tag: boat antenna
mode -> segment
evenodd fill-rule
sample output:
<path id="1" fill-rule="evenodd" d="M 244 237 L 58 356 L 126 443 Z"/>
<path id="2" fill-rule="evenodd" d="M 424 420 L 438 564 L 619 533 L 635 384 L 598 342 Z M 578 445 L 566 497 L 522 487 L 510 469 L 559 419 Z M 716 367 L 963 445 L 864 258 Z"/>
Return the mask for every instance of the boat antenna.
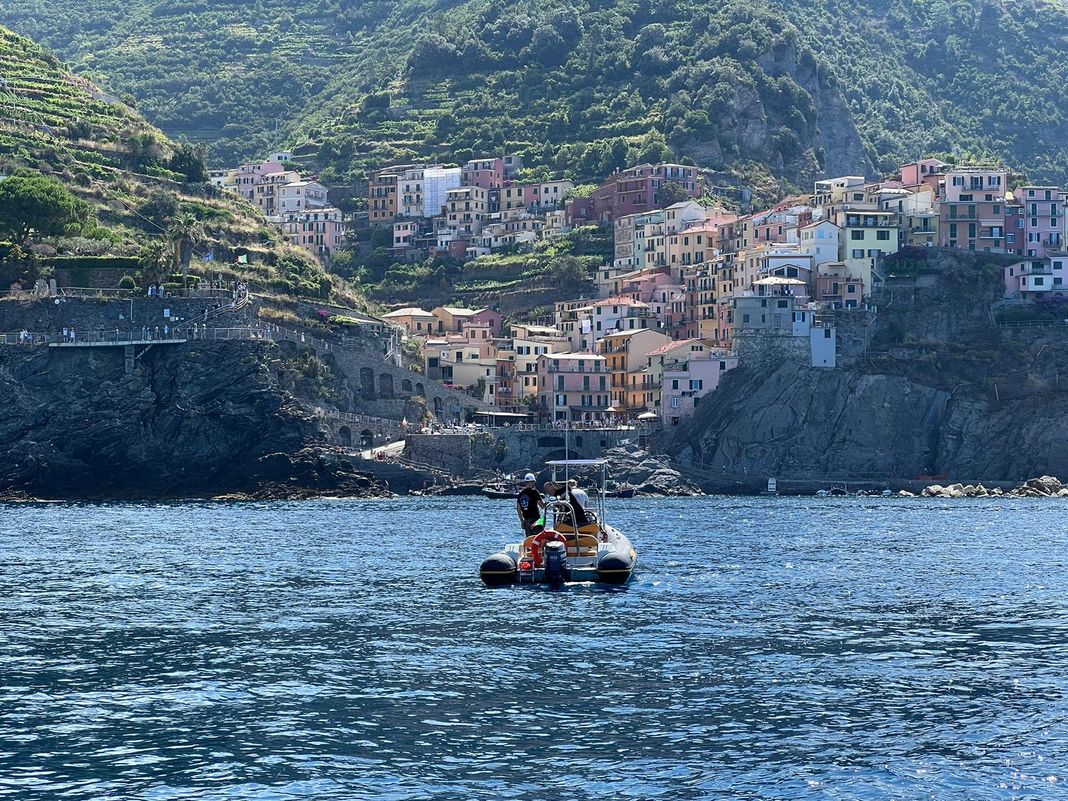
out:
<path id="1" fill-rule="evenodd" d="M 565 475 L 564 480 L 565 486 L 569 486 L 569 470 L 570 462 L 569 449 L 570 427 L 570 419 L 568 418 L 565 422 Z M 570 494 L 568 489 L 568 495 Z"/>

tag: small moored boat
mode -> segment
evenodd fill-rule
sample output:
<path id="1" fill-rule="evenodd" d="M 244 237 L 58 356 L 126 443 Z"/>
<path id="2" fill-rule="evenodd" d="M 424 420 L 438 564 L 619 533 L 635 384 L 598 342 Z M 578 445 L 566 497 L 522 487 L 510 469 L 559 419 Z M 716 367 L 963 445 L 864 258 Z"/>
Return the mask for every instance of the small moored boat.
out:
<path id="1" fill-rule="evenodd" d="M 526 537 L 520 542 L 513 543 L 484 560 L 479 574 L 487 586 L 501 586 L 515 584 L 546 584 L 558 590 L 568 583 L 591 582 L 622 584 L 629 580 L 636 566 L 637 554 L 627 537 L 605 519 L 605 485 L 607 481 L 607 460 L 559 460 L 546 463 L 553 469 L 553 484 L 561 488 L 561 494 L 546 501 L 544 530 Z M 588 517 L 575 526 L 575 514 L 567 479 L 572 468 L 600 468 L 600 493 L 590 493 L 592 509 L 585 510 Z M 555 484 L 559 470 L 564 472 L 563 484 Z"/>

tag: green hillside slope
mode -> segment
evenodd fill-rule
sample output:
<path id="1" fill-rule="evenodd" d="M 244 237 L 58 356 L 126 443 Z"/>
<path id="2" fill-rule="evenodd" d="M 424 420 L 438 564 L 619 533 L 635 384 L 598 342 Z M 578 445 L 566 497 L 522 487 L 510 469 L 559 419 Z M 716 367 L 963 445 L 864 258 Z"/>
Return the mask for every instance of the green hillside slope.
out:
<path id="1" fill-rule="evenodd" d="M 206 179 L 197 154 L 187 146 L 175 145 L 133 111 L 113 100 L 86 80 L 67 71 L 48 51 L 0 26 L 0 175 L 54 178 L 90 207 L 86 223 L 66 236 L 35 236 L 20 245 L 42 255 L 67 255 L 103 259 L 138 259 L 147 278 L 153 274 L 165 279 L 175 244 L 201 255 L 211 252 L 220 258 L 208 264 L 191 263 L 193 270 L 238 274 L 232 264 L 238 254 L 246 254 L 250 263 L 240 265 L 240 273 L 275 291 L 289 295 L 331 295 L 358 301 L 340 280 L 326 274 L 310 256 L 282 241 L 279 231 L 267 226 L 263 216 L 240 198 L 215 192 Z M 32 278 L 42 263 L 13 256 L 0 246 L 0 277 L 8 282 Z"/>
<path id="2" fill-rule="evenodd" d="M 577 179 L 593 177 L 633 157 L 669 151 L 718 170 L 761 169 L 800 184 L 819 172 L 887 171 L 902 160 L 933 152 L 987 152 L 1038 179 L 1068 181 L 1068 106 L 1062 96 L 1068 73 L 1068 8 L 1063 0 L 732 0 L 721 3 L 657 0 L 407 0 L 343 3 L 338 0 L 259 0 L 256 4 L 202 0 L 6 0 L 0 19 L 47 42 L 110 88 L 135 95 L 147 116 L 170 133 L 210 142 L 215 160 L 232 161 L 289 141 L 338 177 L 357 174 L 374 161 L 432 155 L 458 157 L 504 147 L 525 153 L 530 164 L 569 169 Z"/>

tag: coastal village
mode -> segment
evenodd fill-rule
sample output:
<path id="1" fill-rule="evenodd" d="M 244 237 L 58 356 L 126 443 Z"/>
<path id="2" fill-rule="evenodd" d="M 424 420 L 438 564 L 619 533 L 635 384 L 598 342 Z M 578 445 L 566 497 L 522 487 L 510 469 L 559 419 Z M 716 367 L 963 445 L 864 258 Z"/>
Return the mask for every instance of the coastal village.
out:
<path id="1" fill-rule="evenodd" d="M 382 320 L 419 346 L 424 375 L 483 400 L 500 416 L 548 422 L 612 423 L 653 418 L 678 426 L 746 355 L 747 344 L 771 338 L 794 340 L 793 354 L 817 368 L 833 369 L 837 362 L 837 321 L 842 313 L 873 313 L 871 295 L 884 282 L 886 259 L 908 248 L 945 247 L 1004 254 L 1017 259 L 1005 268 L 1005 301 L 1026 302 L 1063 292 L 1068 262 L 1064 211 L 1068 192 L 1051 185 L 1010 185 L 1010 172 L 995 166 L 959 166 L 931 158 L 904 165 L 892 180 L 871 181 L 857 175 L 815 181 L 811 194 L 787 197 L 773 207 L 746 214 L 732 213 L 712 196 L 701 169 L 677 163 L 642 164 L 611 175 L 591 192 L 578 193 L 569 179 L 522 182 L 522 157 L 507 155 L 469 161 L 462 166 L 434 164 L 395 165 L 375 171 L 368 180 L 366 224 L 392 229 L 392 258 L 409 262 L 440 254 L 468 260 L 507 249 L 524 248 L 588 224 L 612 228 L 615 258 L 596 271 L 592 296 L 557 301 L 550 317 L 507 323 L 496 308 L 404 307 L 385 313 Z M 224 190 L 240 193 L 283 228 L 293 242 L 327 262 L 347 241 L 347 216 L 328 204 L 328 188 L 288 167 L 285 152 L 264 162 L 211 173 L 212 182 Z"/>

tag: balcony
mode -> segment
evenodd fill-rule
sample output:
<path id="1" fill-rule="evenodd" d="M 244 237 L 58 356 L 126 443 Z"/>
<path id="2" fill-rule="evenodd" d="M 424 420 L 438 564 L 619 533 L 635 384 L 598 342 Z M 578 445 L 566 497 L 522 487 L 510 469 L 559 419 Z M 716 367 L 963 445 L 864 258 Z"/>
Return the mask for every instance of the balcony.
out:
<path id="1" fill-rule="evenodd" d="M 1044 276 L 1052 276 L 1052 267 L 1048 264 L 1035 264 L 1025 263 L 1021 265 L 1019 275 L 1024 276 L 1033 276 L 1037 275 Z"/>

